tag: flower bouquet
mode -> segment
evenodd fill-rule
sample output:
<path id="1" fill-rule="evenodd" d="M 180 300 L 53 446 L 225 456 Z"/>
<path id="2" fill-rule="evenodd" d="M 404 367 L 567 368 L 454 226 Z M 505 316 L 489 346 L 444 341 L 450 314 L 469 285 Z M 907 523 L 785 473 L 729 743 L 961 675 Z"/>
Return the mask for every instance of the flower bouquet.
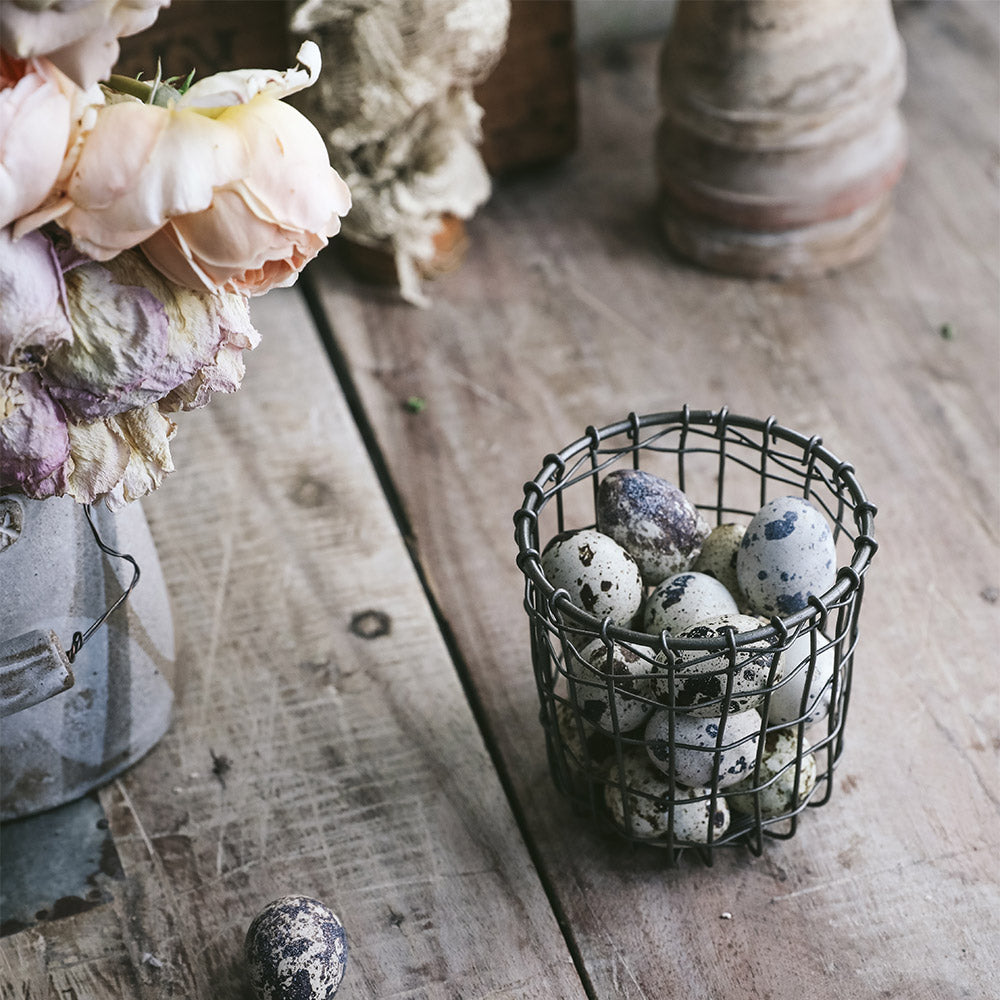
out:
<path id="1" fill-rule="evenodd" d="M 0 5 L 0 715 L 4 715 L 0 759 L 0 820 L 36 812 L 75 798 L 131 765 L 157 742 L 168 726 L 172 701 L 173 630 L 162 572 L 138 500 L 158 487 L 173 468 L 170 449 L 176 411 L 202 407 L 215 392 L 235 392 L 244 374 L 243 352 L 259 343 L 248 308 L 249 297 L 291 283 L 336 232 L 352 201 L 347 186 L 331 166 L 323 139 L 308 119 L 282 99 L 313 84 L 320 70 L 320 50 L 307 40 L 289 71 L 237 70 L 204 77 L 133 79 L 111 74 L 120 38 L 152 24 L 165 0 L 5 0 Z M 79 527 L 82 504 L 98 545 Z M 132 594 L 142 560 L 144 585 Z M 117 589 L 122 595 L 109 610 L 107 595 Z M 129 584 L 125 559 L 136 569 Z"/>
<path id="2" fill-rule="evenodd" d="M 169 447 L 176 411 L 204 406 L 215 391 L 235 392 L 244 374 L 243 351 L 257 344 L 247 297 L 293 283 L 301 270 L 338 231 L 351 203 L 349 189 L 330 165 L 324 141 L 309 120 L 282 99 L 316 82 L 321 53 L 312 41 L 302 43 L 295 67 L 284 72 L 255 69 L 219 73 L 205 78 L 134 79 L 110 75 L 120 38 L 151 25 L 166 0 L 101 0 L 87 3 L 11 0 L 0 5 L 0 379 L 0 490 L 16 490 L 33 499 L 67 495 L 84 504 L 104 500 L 112 510 L 151 492 L 173 468 Z"/>

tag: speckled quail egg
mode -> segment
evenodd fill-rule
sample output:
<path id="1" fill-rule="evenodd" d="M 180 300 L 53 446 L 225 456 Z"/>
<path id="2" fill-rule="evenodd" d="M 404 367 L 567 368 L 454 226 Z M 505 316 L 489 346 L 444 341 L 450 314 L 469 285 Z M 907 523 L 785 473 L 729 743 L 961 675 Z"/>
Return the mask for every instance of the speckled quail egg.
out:
<path id="1" fill-rule="evenodd" d="M 305 896 L 290 895 L 273 900 L 254 918 L 246 934 L 244 952 L 250 985 L 259 1000 L 333 1000 L 345 973 L 348 953 L 346 933 L 337 916 L 321 902 Z"/>
<path id="2" fill-rule="evenodd" d="M 648 718 L 655 706 L 651 697 L 649 676 L 655 667 L 635 648 L 625 643 L 615 643 L 610 648 L 600 639 L 594 639 L 576 654 L 569 654 L 567 665 L 571 698 L 586 721 L 595 727 L 609 733 L 617 731 L 624 732 L 637 728 Z M 613 687 L 609 692 L 609 679 Z"/>
<path id="3" fill-rule="evenodd" d="M 652 682 L 653 696 L 666 704 L 672 702 L 675 707 L 695 715 L 708 717 L 720 715 L 726 694 L 730 664 L 730 651 L 726 649 L 714 654 L 702 649 L 676 651 L 672 693 L 670 669 L 662 666 Z M 764 699 L 764 690 L 781 676 L 784 655 L 775 649 L 780 645 L 776 637 L 736 646 L 732 667 L 733 675 L 729 712 L 740 713 L 759 706 Z M 722 615 L 686 628 L 676 637 L 681 639 L 708 640 L 726 636 L 730 630 L 738 634 L 756 631 L 763 626 L 758 619 L 737 613 Z"/>
<path id="4" fill-rule="evenodd" d="M 713 841 L 720 837 L 728 829 L 731 817 L 727 802 L 724 796 L 717 796 L 714 811 L 711 802 L 711 789 L 706 787 L 686 788 L 675 786 L 674 824 L 673 835 L 675 841 L 694 843 L 708 843 L 710 835 Z"/>
<path id="5" fill-rule="evenodd" d="M 772 692 L 768 710 L 768 725 L 787 725 L 801 721 L 812 725 L 829 715 L 833 690 L 832 683 L 835 668 L 834 647 L 823 648 L 827 640 L 820 635 L 818 641 L 815 666 L 811 680 L 808 674 L 808 661 L 811 646 L 809 633 L 805 632 L 793 640 L 785 654 L 784 681 Z M 804 704 L 802 699 L 809 680 L 809 692 Z"/>
<path id="6" fill-rule="evenodd" d="M 713 577 L 723 584 L 739 606 L 740 611 L 745 609 L 745 598 L 739 585 L 736 568 L 738 552 L 746 530 L 746 525 L 735 523 L 724 523 L 713 528 L 703 543 L 701 551 L 692 566 L 694 571 Z"/>
<path id="7" fill-rule="evenodd" d="M 671 806 L 671 790 L 668 778 L 641 753 L 632 752 L 624 754 L 620 775 L 617 766 L 610 767 L 608 781 L 604 790 L 605 803 L 615 823 L 631 835 L 640 838 L 653 838 L 666 835 L 669 829 Z M 725 798 L 718 795 L 713 811 L 709 788 L 686 788 L 675 784 L 673 791 L 673 837 L 675 842 L 705 843 L 720 836 L 729 827 L 730 813 Z"/>
<path id="8" fill-rule="evenodd" d="M 721 718 L 702 717 L 674 714 L 674 751 L 671 755 L 670 738 L 670 709 L 655 712 L 647 724 L 645 734 L 648 756 L 653 765 L 667 774 L 673 766 L 675 780 L 691 788 L 711 786 L 715 767 L 718 762 L 717 788 L 725 788 L 741 780 L 754 767 L 762 723 L 761 715 L 754 709 L 727 716 L 723 730 Z M 717 749 L 720 731 L 722 735 L 721 746 Z"/>
<path id="9" fill-rule="evenodd" d="M 615 746 L 611 737 L 589 726 L 569 702 L 557 701 L 555 705 L 555 719 L 558 739 L 568 766 L 578 771 L 594 775 L 597 771 L 615 752 Z"/>
<path id="10" fill-rule="evenodd" d="M 797 735 L 793 729 L 767 732 L 760 766 L 759 781 L 755 783 L 752 775 L 733 786 L 727 796 L 731 808 L 743 814 L 754 815 L 754 798 L 758 799 L 762 818 L 773 818 L 792 811 L 805 800 L 815 785 L 817 769 L 814 754 L 806 752 L 802 755 L 800 772 L 796 776 L 796 761 L 799 753 Z"/>
<path id="11" fill-rule="evenodd" d="M 710 528 L 695 506 L 681 490 L 668 481 L 643 470 L 622 469 L 609 472 L 600 483 L 596 510 L 597 528 L 612 537 L 631 553 L 640 566 L 644 584 L 655 585 L 668 576 L 688 569 L 699 553 Z"/>
<path id="12" fill-rule="evenodd" d="M 571 602 L 576 606 L 600 619 L 609 618 L 616 625 L 629 625 L 641 606 L 643 589 L 639 568 L 632 556 L 609 536 L 591 528 L 561 533 L 552 538 L 540 556 L 541 567 L 549 583 L 556 589 L 565 589 Z"/>
<path id="13" fill-rule="evenodd" d="M 670 576 L 657 585 L 647 598 L 643 610 L 643 631 L 656 635 L 663 631 L 676 635 L 688 627 L 708 619 L 712 619 L 725 614 L 739 613 L 736 602 L 724 585 L 718 580 L 703 573 L 685 572 Z"/>
<path id="14" fill-rule="evenodd" d="M 737 578 L 753 614 L 788 616 L 805 607 L 810 596 L 820 596 L 836 583 L 837 566 L 835 544 L 827 521 L 813 505 L 801 497 L 785 496 L 770 501 L 761 508 L 748 525 L 737 556 Z"/>

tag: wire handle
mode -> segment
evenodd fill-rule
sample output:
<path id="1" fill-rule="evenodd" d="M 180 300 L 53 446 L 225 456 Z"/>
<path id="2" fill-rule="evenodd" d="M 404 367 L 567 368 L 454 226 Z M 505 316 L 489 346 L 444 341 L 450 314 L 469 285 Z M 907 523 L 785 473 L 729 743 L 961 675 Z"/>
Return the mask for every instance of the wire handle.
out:
<path id="1" fill-rule="evenodd" d="M 119 552 L 107 545 L 102 539 L 94 522 L 91 505 L 87 505 L 84 510 L 87 521 L 98 547 L 107 555 L 128 562 L 133 568 L 132 578 L 127 587 L 115 602 L 95 621 L 84 632 L 76 631 L 73 635 L 67 654 L 67 658 L 71 664 L 79 652 L 100 626 L 125 602 L 140 579 L 140 568 L 134 557 L 129 554 Z"/>

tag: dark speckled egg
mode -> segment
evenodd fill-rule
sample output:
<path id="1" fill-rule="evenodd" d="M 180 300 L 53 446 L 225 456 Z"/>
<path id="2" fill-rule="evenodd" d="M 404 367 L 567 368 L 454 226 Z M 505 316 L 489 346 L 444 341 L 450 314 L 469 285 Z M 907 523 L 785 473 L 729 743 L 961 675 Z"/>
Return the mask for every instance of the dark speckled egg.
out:
<path id="1" fill-rule="evenodd" d="M 250 984 L 258 1000 L 332 1000 L 345 974 L 348 952 L 346 934 L 338 918 L 328 907 L 316 900 L 305 896 L 285 896 L 270 902 L 252 921 L 245 938 L 244 951 Z"/>
<path id="2" fill-rule="evenodd" d="M 699 554 L 710 527 L 687 496 L 673 484 L 644 470 L 620 469 L 606 474 L 599 487 L 596 516 L 598 529 L 611 537 L 626 549 L 639 564 L 644 584 L 655 586 L 669 576 L 689 569 Z"/>

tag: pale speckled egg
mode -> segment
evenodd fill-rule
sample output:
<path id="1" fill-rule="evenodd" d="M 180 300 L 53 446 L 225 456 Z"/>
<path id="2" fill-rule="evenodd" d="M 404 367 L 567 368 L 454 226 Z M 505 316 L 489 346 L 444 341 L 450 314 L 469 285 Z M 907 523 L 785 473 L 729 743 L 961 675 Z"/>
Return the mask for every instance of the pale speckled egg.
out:
<path id="1" fill-rule="evenodd" d="M 699 716 L 708 717 L 720 715 L 726 693 L 731 657 L 727 649 L 713 654 L 703 650 L 677 650 L 673 678 L 673 703 L 676 708 Z M 781 678 L 784 660 L 776 636 L 773 640 L 762 639 L 737 647 L 733 665 L 733 677 L 729 712 L 738 713 L 756 708 L 762 703 L 768 684 Z M 724 615 L 692 625 L 679 633 L 678 638 L 703 640 L 724 637 L 731 629 L 738 634 L 758 630 L 762 624 L 758 619 L 737 613 Z M 669 669 L 663 668 L 653 681 L 653 693 L 661 701 L 668 704 L 671 697 Z"/>
<path id="2" fill-rule="evenodd" d="M 540 556 L 541 567 L 549 583 L 556 589 L 565 589 L 574 605 L 600 619 L 607 617 L 615 624 L 629 626 L 642 604 L 643 588 L 639 568 L 632 556 L 607 534 L 588 528 L 558 534 L 551 539 Z"/>
<path id="3" fill-rule="evenodd" d="M 643 609 L 643 631 L 655 635 L 664 630 L 676 636 L 686 628 L 705 620 L 715 618 L 725 614 L 738 613 L 736 601 L 720 581 L 703 573 L 685 572 L 670 576 L 657 585 L 647 598 Z"/>
<path id="4" fill-rule="evenodd" d="M 810 647 L 809 633 L 805 632 L 793 640 L 785 654 L 784 680 L 772 693 L 768 709 L 768 725 L 787 725 L 801 721 L 808 725 L 818 722 L 829 714 L 832 696 L 832 681 L 835 671 L 834 648 L 823 649 L 826 640 L 820 635 L 812 679 L 808 674 Z M 809 682 L 809 692 L 803 704 L 807 681 Z"/>
<path id="5" fill-rule="evenodd" d="M 717 795 L 714 810 L 711 801 L 711 789 L 706 787 L 686 788 L 675 786 L 674 823 L 673 834 L 675 841 L 701 844 L 708 843 L 710 834 L 713 841 L 720 837 L 728 829 L 731 818 L 725 796 Z"/>
<path id="6" fill-rule="evenodd" d="M 338 917 L 323 903 L 306 896 L 290 895 L 273 900 L 252 921 L 246 934 L 244 952 L 250 986 L 259 1000 L 333 1000 L 345 973 L 348 953 L 346 933 Z"/>
<path id="7" fill-rule="evenodd" d="M 748 525 L 737 556 L 737 572 L 739 584 L 754 614 L 788 616 L 806 607 L 809 596 L 820 596 L 836 583 L 837 566 L 835 544 L 827 521 L 813 505 L 801 497 L 785 496 L 770 501 L 761 508 Z"/>
<path id="8" fill-rule="evenodd" d="M 738 523 L 724 523 L 713 528 L 704 542 L 697 558 L 692 566 L 693 570 L 713 577 L 723 584 L 742 610 L 746 608 L 745 598 L 739 585 L 736 567 L 739 548 L 746 531 L 746 526 Z"/>
<path id="9" fill-rule="evenodd" d="M 767 732 L 760 768 L 759 780 L 755 783 L 752 775 L 733 786 L 727 797 L 733 810 L 748 815 L 754 815 L 754 797 L 758 799 L 762 818 L 774 818 L 790 812 L 803 802 L 815 786 L 817 770 L 814 754 L 803 752 L 800 771 L 796 782 L 796 761 L 799 754 L 797 736 L 793 730 Z"/>
<path id="10" fill-rule="evenodd" d="M 618 732 L 627 732 L 643 724 L 654 709 L 649 676 L 655 667 L 637 650 L 626 643 L 616 643 L 610 648 L 600 639 L 595 639 L 579 651 L 578 655 L 569 654 L 567 670 L 571 698 L 585 720 L 594 727 L 609 733 L 615 732 L 615 719 Z"/>
<path id="11" fill-rule="evenodd" d="M 617 766 L 612 765 L 604 792 L 605 803 L 615 823 L 633 837 L 654 838 L 668 834 L 671 806 L 669 779 L 641 753 L 627 753 L 623 758 L 620 776 Z M 714 840 L 729 827 L 730 813 L 725 798 L 718 795 L 714 811 L 711 806 L 710 790 L 703 788 L 687 789 L 675 783 L 673 805 L 673 837 L 675 842 L 708 843 L 710 831 Z M 624 781 L 624 797 L 620 778 Z"/>
<path id="12" fill-rule="evenodd" d="M 727 716 L 723 730 L 722 719 L 674 714 L 674 753 L 670 754 L 669 709 L 654 712 L 645 729 L 645 739 L 649 758 L 655 767 L 668 774 L 672 766 L 676 781 L 691 788 L 711 786 L 714 768 L 718 761 L 717 789 L 725 788 L 741 780 L 754 767 L 762 723 L 761 715 L 754 709 Z M 720 731 L 722 735 L 721 746 L 717 749 Z"/>
<path id="13" fill-rule="evenodd" d="M 643 470 L 622 469 L 612 471 L 604 477 L 599 486 L 596 512 L 597 528 L 619 542 L 639 563 L 644 584 L 654 586 L 667 577 L 688 569 L 699 553 L 710 528 L 695 506 L 680 489 L 668 481 Z"/>

